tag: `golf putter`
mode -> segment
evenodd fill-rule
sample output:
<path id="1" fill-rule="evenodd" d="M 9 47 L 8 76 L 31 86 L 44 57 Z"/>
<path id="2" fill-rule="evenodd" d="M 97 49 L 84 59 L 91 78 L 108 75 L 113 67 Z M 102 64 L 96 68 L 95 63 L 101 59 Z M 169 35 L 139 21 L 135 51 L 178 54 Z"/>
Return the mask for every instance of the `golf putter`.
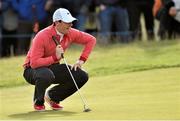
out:
<path id="1" fill-rule="evenodd" d="M 65 58 L 64 59 L 64 55 L 62 52 L 61 57 L 63 60 L 66 66 L 73 81 L 77 89 L 79 95 L 84 105 L 84 109 L 83 112 L 88 112 L 92 110 L 88 108 L 87 104 L 84 99 L 81 93 L 80 94 L 80 89 L 79 89 L 75 80 L 69 68 Z M 54 35 L 53 37 L 52 35 L 52 38 L 56 45 L 60 45 L 60 44 Z"/>

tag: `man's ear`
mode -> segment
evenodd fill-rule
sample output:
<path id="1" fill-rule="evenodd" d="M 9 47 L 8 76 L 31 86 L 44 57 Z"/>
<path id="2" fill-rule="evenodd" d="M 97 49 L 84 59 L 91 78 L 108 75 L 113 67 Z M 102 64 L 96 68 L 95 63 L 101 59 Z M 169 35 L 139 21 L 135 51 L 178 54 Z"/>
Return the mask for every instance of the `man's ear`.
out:
<path id="1" fill-rule="evenodd" d="M 53 23 L 56 25 L 59 23 L 57 21 Z"/>
<path id="2" fill-rule="evenodd" d="M 54 26 L 58 24 L 58 23 L 62 21 L 55 21 L 53 24 Z"/>

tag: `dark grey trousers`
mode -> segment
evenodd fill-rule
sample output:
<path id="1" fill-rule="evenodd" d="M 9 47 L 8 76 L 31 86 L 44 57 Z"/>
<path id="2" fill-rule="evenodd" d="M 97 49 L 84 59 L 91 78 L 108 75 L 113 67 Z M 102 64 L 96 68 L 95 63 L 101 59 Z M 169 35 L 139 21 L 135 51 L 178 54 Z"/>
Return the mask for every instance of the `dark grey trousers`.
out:
<path id="1" fill-rule="evenodd" d="M 35 87 L 34 96 L 34 100 L 36 105 L 40 105 L 44 104 L 44 97 L 46 89 L 52 84 L 58 84 L 48 90 L 48 93 L 51 99 L 56 102 L 58 103 L 71 95 L 77 91 L 77 90 L 68 70 L 65 64 L 54 64 L 48 67 L 42 67 L 35 69 L 33 69 L 29 67 L 24 70 L 24 74 L 23 75 L 26 81 L 31 84 L 36 86 Z M 71 71 L 76 82 L 79 88 L 81 88 L 88 80 L 88 74 L 84 71 L 78 68 L 76 71 L 72 70 Z M 69 67 L 70 68 L 71 68 L 70 64 Z"/>

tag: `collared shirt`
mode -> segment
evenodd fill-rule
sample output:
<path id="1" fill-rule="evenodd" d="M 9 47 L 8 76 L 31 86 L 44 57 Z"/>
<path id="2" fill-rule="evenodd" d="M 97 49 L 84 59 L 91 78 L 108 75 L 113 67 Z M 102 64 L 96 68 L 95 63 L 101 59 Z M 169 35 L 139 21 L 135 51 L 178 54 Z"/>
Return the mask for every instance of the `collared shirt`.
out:
<path id="1" fill-rule="evenodd" d="M 65 35 L 61 33 L 57 30 L 56 29 L 57 35 L 61 36 L 60 37 L 60 40 L 59 41 L 61 42 L 64 36 Z"/>
<path id="2" fill-rule="evenodd" d="M 56 49 L 55 51 L 56 45 L 51 37 L 54 36 L 55 36 L 60 43 L 64 51 L 65 53 L 65 51 L 71 44 L 72 43 L 82 44 L 84 47 L 84 48 L 79 58 L 79 60 L 83 60 L 85 62 L 94 47 L 96 43 L 96 38 L 89 34 L 78 30 L 73 28 L 70 29 L 68 33 L 63 36 L 61 41 L 60 42 L 60 37 L 57 33 L 54 26 L 52 25 L 44 29 L 37 33 L 33 40 L 32 46 L 31 47 L 26 57 L 26 58 L 25 62 L 23 66 L 25 67 L 29 66 L 32 68 L 36 68 L 40 67 L 49 66 L 52 64 L 59 62 L 60 60 L 57 59 L 56 54 Z"/>

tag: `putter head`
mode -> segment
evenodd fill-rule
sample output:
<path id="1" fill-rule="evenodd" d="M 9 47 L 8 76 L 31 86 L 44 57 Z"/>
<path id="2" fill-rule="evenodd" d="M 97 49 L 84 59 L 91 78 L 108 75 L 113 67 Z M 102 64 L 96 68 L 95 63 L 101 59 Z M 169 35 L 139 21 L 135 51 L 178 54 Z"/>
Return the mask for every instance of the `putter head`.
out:
<path id="1" fill-rule="evenodd" d="M 86 110 L 85 108 L 83 112 L 90 112 L 92 110 L 88 108 Z"/>

